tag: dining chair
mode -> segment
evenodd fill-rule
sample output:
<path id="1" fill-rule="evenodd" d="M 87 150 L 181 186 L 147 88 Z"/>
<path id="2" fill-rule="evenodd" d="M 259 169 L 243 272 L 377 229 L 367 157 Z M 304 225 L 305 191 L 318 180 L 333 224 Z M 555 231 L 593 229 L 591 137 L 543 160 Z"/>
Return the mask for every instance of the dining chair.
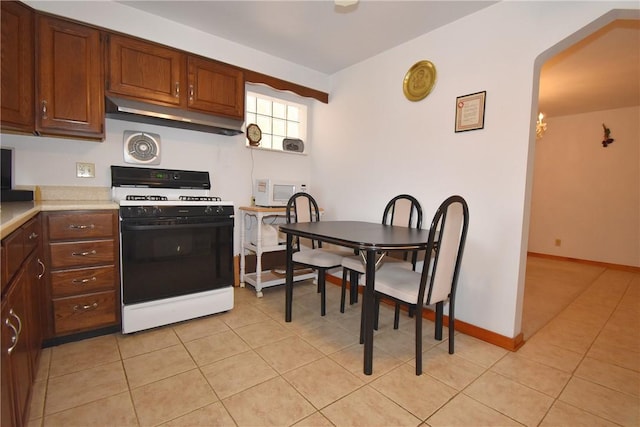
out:
<path id="1" fill-rule="evenodd" d="M 326 248 L 322 247 L 322 242 L 316 240 L 295 238 L 293 244 L 293 250 L 292 261 L 296 264 L 313 269 L 317 271 L 317 283 L 318 291 L 321 295 L 321 315 L 325 317 L 326 311 L 326 273 L 329 269 L 340 267 L 345 256 L 353 255 L 353 251 Z M 320 211 L 317 202 L 310 194 L 303 192 L 297 192 L 288 201 L 286 209 L 286 223 L 292 223 L 313 222 L 320 221 Z"/>
<path id="2" fill-rule="evenodd" d="M 449 353 L 454 354 L 454 315 L 456 288 L 468 229 L 469 215 L 467 202 L 461 196 L 455 195 L 447 198 L 437 210 L 431 223 L 427 245 L 427 253 L 431 253 L 431 257 L 425 257 L 425 263 L 421 273 L 394 264 L 376 272 L 374 291 L 377 317 L 380 298 L 387 298 L 395 302 L 409 306 L 415 313 L 416 375 L 420 375 L 422 371 L 422 316 L 425 306 L 435 305 L 435 339 L 442 340 L 443 318 L 443 306 L 446 301 L 449 306 L 448 320 L 449 338 Z"/>
<path id="3" fill-rule="evenodd" d="M 382 218 L 382 224 L 387 225 L 397 225 L 412 228 L 421 228 L 423 214 L 421 206 L 416 198 L 407 194 L 401 194 L 392 198 L 385 207 Z M 344 314 L 346 295 L 347 276 L 349 276 L 350 288 L 350 304 L 357 302 L 358 286 L 361 277 L 365 272 L 366 263 L 363 257 L 359 255 L 343 257 L 342 264 L 343 270 L 341 296 L 341 302 L 340 311 Z M 405 267 L 415 270 L 418 257 L 418 252 L 414 251 L 395 251 L 391 253 L 382 254 L 378 268 L 385 265 L 383 263 L 392 263 L 403 262 Z M 396 307 L 396 319 L 399 319 L 399 304 Z M 397 328 L 398 320 L 396 320 L 395 327 Z"/>

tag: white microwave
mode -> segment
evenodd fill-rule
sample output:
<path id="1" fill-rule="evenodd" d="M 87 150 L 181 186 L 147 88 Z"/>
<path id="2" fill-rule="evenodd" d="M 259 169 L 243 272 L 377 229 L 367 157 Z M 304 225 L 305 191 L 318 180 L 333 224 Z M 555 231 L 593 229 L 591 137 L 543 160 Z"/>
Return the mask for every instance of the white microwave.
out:
<path id="1" fill-rule="evenodd" d="M 256 206 L 271 207 L 275 207 L 286 206 L 291 196 L 298 192 L 306 192 L 306 184 L 299 184 L 277 180 L 267 179 L 256 179 L 255 181 L 253 194 L 255 203 Z"/>

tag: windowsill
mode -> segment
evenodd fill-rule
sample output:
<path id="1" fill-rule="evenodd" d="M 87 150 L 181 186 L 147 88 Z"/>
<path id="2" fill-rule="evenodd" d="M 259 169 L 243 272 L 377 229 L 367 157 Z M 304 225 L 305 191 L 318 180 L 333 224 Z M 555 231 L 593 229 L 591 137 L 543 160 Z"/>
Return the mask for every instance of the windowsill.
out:
<path id="1" fill-rule="evenodd" d="M 286 154 L 297 155 L 301 155 L 305 156 L 309 154 L 306 151 L 304 152 L 297 152 L 280 150 L 276 150 L 265 148 L 257 147 L 253 147 L 245 145 L 246 148 L 249 149 L 262 151 L 275 153 Z"/>

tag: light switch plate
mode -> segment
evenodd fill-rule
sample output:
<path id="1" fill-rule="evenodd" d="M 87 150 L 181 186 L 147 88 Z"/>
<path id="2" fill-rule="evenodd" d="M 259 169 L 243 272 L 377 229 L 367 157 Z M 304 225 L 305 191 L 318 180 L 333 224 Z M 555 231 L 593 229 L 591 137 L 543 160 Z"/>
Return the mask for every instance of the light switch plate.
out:
<path id="1" fill-rule="evenodd" d="M 95 178 L 95 163 L 77 162 L 76 165 L 76 176 L 79 178 Z"/>

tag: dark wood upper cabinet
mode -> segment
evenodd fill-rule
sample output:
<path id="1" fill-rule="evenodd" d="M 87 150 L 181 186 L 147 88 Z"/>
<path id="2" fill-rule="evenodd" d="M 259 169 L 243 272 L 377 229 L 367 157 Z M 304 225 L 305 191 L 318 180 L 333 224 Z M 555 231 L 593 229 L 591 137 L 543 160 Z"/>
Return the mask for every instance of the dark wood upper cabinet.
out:
<path id="1" fill-rule="evenodd" d="M 1 21 L 1 55 L 0 72 L 1 90 L 0 113 L 2 129 L 33 133 L 34 127 L 34 11 L 19 2 L 9 1 L 0 1 L 1 11 L 0 15 Z"/>
<path id="2" fill-rule="evenodd" d="M 47 16 L 38 15 L 36 19 L 37 36 L 36 77 L 37 84 L 36 99 L 36 131 L 42 134 L 72 136 L 93 139 L 102 139 L 104 135 L 104 115 L 103 56 L 101 35 L 99 30 L 72 22 Z"/>
<path id="3" fill-rule="evenodd" d="M 180 51 L 152 43 L 132 38 L 116 35 L 109 35 L 107 53 L 107 82 L 106 86 L 109 93 L 127 96 L 139 99 L 158 102 L 172 106 L 185 106 L 183 91 L 186 91 L 184 69 L 185 54 Z"/>
<path id="4" fill-rule="evenodd" d="M 237 118 L 244 118 L 244 80 L 242 70 L 226 64 L 188 54 L 179 50 L 131 37 L 112 34 L 108 36 L 106 93 L 197 111 L 208 114 L 222 115 Z"/>
<path id="5" fill-rule="evenodd" d="M 263 83 L 280 90 L 287 90 L 328 103 L 328 94 L 249 70 L 244 69 L 152 42 L 52 15 L 38 12 L 17 1 L 3 0 L 1 4 L 1 29 L 0 96 L 0 131 L 28 133 L 103 141 L 105 133 L 105 93 L 204 113 L 244 119 L 245 82 Z"/>
<path id="6" fill-rule="evenodd" d="M 244 82 L 242 70 L 215 61 L 189 56 L 188 61 L 188 107 L 206 112 L 211 112 L 237 118 L 244 118 Z"/>

